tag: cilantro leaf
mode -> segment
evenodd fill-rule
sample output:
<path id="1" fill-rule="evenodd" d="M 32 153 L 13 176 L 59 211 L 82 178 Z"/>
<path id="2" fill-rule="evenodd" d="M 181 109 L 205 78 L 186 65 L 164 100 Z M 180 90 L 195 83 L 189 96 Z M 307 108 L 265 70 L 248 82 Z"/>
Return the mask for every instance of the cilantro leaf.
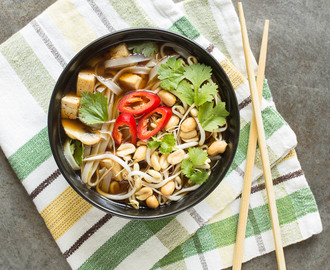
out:
<path id="1" fill-rule="evenodd" d="M 156 137 L 152 137 L 152 141 L 149 141 L 147 145 L 149 147 L 147 148 L 155 149 L 160 146 L 161 142 L 161 140 Z"/>
<path id="2" fill-rule="evenodd" d="M 144 41 L 146 42 L 141 42 L 133 43 L 129 44 L 128 48 L 129 50 L 133 50 L 133 53 L 137 53 L 141 54 L 141 52 L 144 56 L 149 57 L 153 56 L 154 54 L 158 52 L 158 46 L 156 42 L 148 41 Z"/>
<path id="3" fill-rule="evenodd" d="M 190 159 L 184 159 L 181 164 L 181 168 L 182 172 L 185 176 L 189 178 L 193 173 L 194 172 L 194 168 L 193 164 Z"/>
<path id="4" fill-rule="evenodd" d="M 225 108 L 225 102 L 218 102 L 218 103 L 213 109 L 213 102 L 207 102 L 200 106 L 199 109 L 198 118 L 204 130 L 212 132 L 215 129 L 222 126 L 226 123 L 226 121 L 225 117 L 229 115 L 229 113 Z"/>
<path id="5" fill-rule="evenodd" d="M 74 145 L 74 149 L 73 156 L 75 160 L 78 165 L 81 165 L 83 162 L 84 148 L 85 150 L 84 144 L 83 144 L 78 140 L 74 140 L 74 144 L 71 145 Z M 71 150 L 71 146 L 70 144 L 70 148 Z"/>
<path id="6" fill-rule="evenodd" d="M 194 102 L 196 106 L 199 106 L 205 103 L 206 102 L 211 102 L 216 94 L 217 94 L 217 84 L 208 82 L 209 83 L 204 84 L 200 89 L 197 96 L 198 97 L 196 101 Z"/>
<path id="7" fill-rule="evenodd" d="M 183 63 L 182 59 L 177 59 L 173 57 L 170 57 L 165 64 L 161 64 L 161 66 L 158 71 L 158 77 L 160 81 L 161 79 L 161 87 L 167 90 L 175 90 L 180 82 L 184 77 L 183 75 L 184 71 Z"/>
<path id="8" fill-rule="evenodd" d="M 172 149 L 174 146 L 176 142 L 176 141 L 173 134 L 171 133 L 172 134 L 168 134 L 164 135 L 161 139 L 159 139 L 156 137 L 152 137 L 152 141 L 149 141 L 147 145 L 149 148 L 154 149 L 158 148 L 160 145 L 159 151 L 163 154 L 167 154 L 171 153 Z"/>
<path id="9" fill-rule="evenodd" d="M 185 80 L 182 80 L 178 85 L 176 92 L 176 94 L 178 97 L 189 105 L 191 106 L 194 102 L 194 95 L 191 84 Z"/>
<path id="10" fill-rule="evenodd" d="M 171 133 L 172 134 L 168 134 L 164 135 L 164 136 L 161 141 L 161 145 L 159 149 L 160 152 L 164 154 L 168 154 L 171 153 L 172 149 L 174 146 L 176 142 L 176 141 L 173 134 Z"/>
<path id="11" fill-rule="evenodd" d="M 206 170 L 202 169 L 198 171 L 191 175 L 191 176 L 189 180 L 191 182 L 195 184 L 201 184 L 203 183 L 208 179 L 209 175 Z"/>
<path id="12" fill-rule="evenodd" d="M 186 79 L 187 79 L 193 84 L 195 91 L 199 89 L 203 82 L 211 78 L 211 71 L 212 71 L 211 67 L 207 66 L 206 65 L 197 63 L 198 64 L 193 64 L 189 66 L 186 66 L 185 69 L 184 75 Z"/>
<path id="13" fill-rule="evenodd" d="M 206 152 L 199 148 L 195 147 L 193 148 L 189 148 L 188 153 L 188 155 L 194 166 L 197 166 L 202 164 L 207 160 L 208 156 Z"/>
<path id="14" fill-rule="evenodd" d="M 79 110 L 79 117 L 81 121 L 88 125 L 93 124 L 103 123 L 108 120 L 108 109 L 107 98 L 101 93 L 94 93 L 96 94 L 88 93 L 84 93 L 82 94 L 81 103 L 81 107 Z"/>

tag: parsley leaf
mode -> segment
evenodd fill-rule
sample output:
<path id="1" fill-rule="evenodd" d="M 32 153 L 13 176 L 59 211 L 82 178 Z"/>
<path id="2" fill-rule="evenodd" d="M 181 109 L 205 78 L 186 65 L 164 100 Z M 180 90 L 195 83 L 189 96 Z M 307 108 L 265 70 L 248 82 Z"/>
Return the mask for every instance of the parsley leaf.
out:
<path id="1" fill-rule="evenodd" d="M 149 147 L 147 148 L 155 149 L 159 147 L 161 143 L 161 140 L 156 137 L 152 137 L 152 141 L 149 141 L 147 145 Z"/>
<path id="2" fill-rule="evenodd" d="M 187 177 L 188 177 L 190 182 L 196 184 L 201 184 L 207 180 L 209 176 L 209 175 L 206 170 L 202 169 L 196 169 L 196 166 L 201 165 L 207 160 L 208 156 L 206 152 L 199 148 L 195 147 L 196 148 L 191 148 L 188 150 L 188 154 L 189 158 L 182 161 L 181 166 L 182 173 Z"/>
<path id="3" fill-rule="evenodd" d="M 152 141 L 149 141 L 147 145 L 149 148 L 154 149 L 158 148 L 160 145 L 159 151 L 163 154 L 167 154 L 171 153 L 172 149 L 174 146 L 176 141 L 173 134 L 171 133 L 172 134 L 168 134 L 164 135 L 161 139 L 155 138 L 157 137 L 152 137 Z"/>
<path id="4" fill-rule="evenodd" d="M 201 184 L 207 180 L 209 176 L 209 175 L 206 170 L 202 169 L 199 170 L 193 174 L 192 175 L 189 180 L 191 182 L 195 184 Z"/>
<path id="5" fill-rule="evenodd" d="M 81 103 L 81 107 L 79 110 L 79 117 L 81 121 L 88 125 L 93 124 L 103 123 L 108 120 L 108 109 L 107 98 L 101 93 L 94 93 L 96 94 L 88 93 L 84 93 L 82 94 Z"/>
<path id="6" fill-rule="evenodd" d="M 170 134 L 166 134 L 162 139 L 161 145 L 159 149 L 160 152 L 164 154 L 168 154 L 171 153 L 172 149 L 174 146 L 176 142 L 176 141 L 173 134 L 172 133 Z"/>
<path id="7" fill-rule="evenodd" d="M 185 69 L 184 75 L 186 79 L 188 79 L 193 85 L 196 92 L 197 89 L 197 92 L 199 88 L 203 83 L 203 82 L 211 78 L 211 71 L 212 71 L 211 67 L 207 66 L 206 65 L 197 63 L 198 64 L 193 64 L 189 66 L 186 66 Z"/>
<path id="8" fill-rule="evenodd" d="M 194 167 L 193 164 L 190 159 L 184 159 L 181 164 L 182 173 L 187 177 L 190 178 L 194 171 Z"/>
<path id="9" fill-rule="evenodd" d="M 197 166 L 202 164 L 207 160 L 208 156 L 206 152 L 199 148 L 195 147 L 193 148 L 189 148 L 188 153 L 188 155 L 194 166 Z"/>
<path id="10" fill-rule="evenodd" d="M 70 143 L 70 150 L 77 164 L 78 165 L 80 166 L 83 162 L 84 148 L 85 150 L 84 144 L 83 144 L 78 140 L 71 140 Z"/>
<path id="11" fill-rule="evenodd" d="M 144 41 L 146 42 L 131 43 L 128 47 L 129 50 L 133 50 L 133 53 L 143 54 L 146 57 L 150 57 L 154 55 L 154 54 L 158 52 L 158 46 L 156 42 L 148 41 Z"/>
<path id="12" fill-rule="evenodd" d="M 205 103 L 206 102 L 211 102 L 216 94 L 217 94 L 217 84 L 208 82 L 201 87 L 198 93 L 197 98 L 194 103 L 195 103 L 196 106 L 199 106 Z"/>
<path id="13" fill-rule="evenodd" d="M 175 90 L 180 82 L 184 77 L 183 73 L 184 73 L 183 61 L 180 59 L 176 60 L 176 58 L 172 57 L 170 57 L 165 64 L 161 64 L 161 66 L 158 71 L 159 76 L 158 77 L 161 81 L 161 87 L 167 90 Z"/>
<path id="14" fill-rule="evenodd" d="M 204 130 L 212 132 L 215 129 L 222 126 L 226 123 L 226 121 L 225 117 L 229 115 L 229 113 L 225 108 L 225 102 L 218 102 L 218 103 L 214 108 L 213 106 L 213 102 L 207 102 L 200 106 L 199 109 L 198 118 Z"/>
<path id="15" fill-rule="evenodd" d="M 191 106 L 194 102 L 194 95 L 191 84 L 185 80 L 184 80 L 179 83 L 179 84 L 176 91 L 176 95 L 182 100 L 187 103 L 187 104 Z"/>

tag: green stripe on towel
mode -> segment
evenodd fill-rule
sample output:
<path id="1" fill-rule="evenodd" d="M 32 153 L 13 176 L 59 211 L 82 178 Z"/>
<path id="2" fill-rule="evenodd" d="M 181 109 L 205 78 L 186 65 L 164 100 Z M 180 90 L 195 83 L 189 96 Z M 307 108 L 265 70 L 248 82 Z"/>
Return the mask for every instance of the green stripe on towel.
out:
<path id="1" fill-rule="evenodd" d="M 132 27 L 156 27 L 154 23 L 149 19 L 148 18 L 147 14 L 142 10 L 134 0 L 121 1 L 115 0 L 108 0 L 115 9 L 120 16 Z"/>
<path id="2" fill-rule="evenodd" d="M 199 37 L 200 35 L 200 34 L 196 28 L 192 25 L 188 19 L 184 16 L 175 22 L 169 29 L 170 30 L 176 32 L 185 36 L 193 40 Z"/>
<path id="3" fill-rule="evenodd" d="M 182 4 L 187 14 L 192 23 L 202 32 L 206 39 L 212 43 L 229 59 L 231 59 L 221 35 L 220 31 L 218 29 L 216 22 L 214 18 L 211 14 L 212 14 L 211 8 L 208 1 L 200 0 L 196 0 L 192 1 L 187 1 Z M 204 20 L 204 18 L 208 17 L 208 20 Z"/>
<path id="4" fill-rule="evenodd" d="M 0 52 L 4 55 L 11 66 L 15 71 L 19 77 L 30 93 L 45 112 L 49 111 L 48 110 L 48 106 L 51 94 L 55 84 L 55 82 L 34 52 L 30 46 L 25 40 L 23 36 L 18 32 L 7 41 L 0 46 Z"/>
<path id="5" fill-rule="evenodd" d="M 238 218 L 238 214 L 214 223 L 206 225 L 198 230 L 196 234 L 190 238 L 184 243 L 173 250 L 157 263 L 153 268 L 154 269 L 165 266 L 198 254 L 192 243 L 193 239 L 194 238 L 198 237 L 204 253 L 219 248 L 228 246 L 234 244 L 236 240 L 236 234 Z M 288 224 L 297 220 L 298 218 L 318 211 L 313 195 L 308 187 L 295 192 L 287 196 L 276 201 L 279 215 L 280 225 Z M 254 229 L 257 225 L 260 233 L 263 233 L 271 230 L 271 226 L 268 205 L 263 205 L 253 209 L 253 213 L 255 217 L 255 223 L 251 224 L 251 219 L 248 220 L 246 234 L 246 238 L 254 236 Z M 211 231 L 216 244 L 215 246 L 213 241 L 209 241 Z M 296 208 L 299 212 L 293 212 Z M 252 210 L 248 210 L 250 215 Z"/>
<path id="6" fill-rule="evenodd" d="M 22 181 L 33 171 L 38 167 L 51 156 L 51 149 L 49 143 L 48 136 L 47 127 L 44 128 L 30 140 L 20 148 L 12 155 L 8 159 L 12 167 L 20 180 Z"/>
<path id="7" fill-rule="evenodd" d="M 131 221 L 127 224 L 104 244 L 100 248 L 96 250 L 94 254 L 87 260 L 84 263 L 79 269 L 89 270 L 94 269 L 108 269 L 108 270 L 116 268 L 122 261 L 132 253 L 145 242 L 162 228 L 162 227 L 167 225 L 173 218 L 170 218 L 159 221 L 160 220 L 150 221 L 136 221 L 138 220 Z M 119 245 L 118 243 L 123 243 Z"/>

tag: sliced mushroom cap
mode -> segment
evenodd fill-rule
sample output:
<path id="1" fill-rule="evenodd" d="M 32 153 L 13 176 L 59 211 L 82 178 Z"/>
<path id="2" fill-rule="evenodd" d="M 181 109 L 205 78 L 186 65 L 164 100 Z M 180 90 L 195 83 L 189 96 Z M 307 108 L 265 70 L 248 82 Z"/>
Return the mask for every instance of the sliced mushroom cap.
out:
<path id="1" fill-rule="evenodd" d="M 64 119 L 62 119 L 62 125 L 66 134 L 72 139 L 76 139 L 82 142 L 83 144 L 88 145 L 93 145 L 99 142 L 101 138 L 100 134 L 91 132 L 89 129 L 80 122 L 76 120 Z"/>

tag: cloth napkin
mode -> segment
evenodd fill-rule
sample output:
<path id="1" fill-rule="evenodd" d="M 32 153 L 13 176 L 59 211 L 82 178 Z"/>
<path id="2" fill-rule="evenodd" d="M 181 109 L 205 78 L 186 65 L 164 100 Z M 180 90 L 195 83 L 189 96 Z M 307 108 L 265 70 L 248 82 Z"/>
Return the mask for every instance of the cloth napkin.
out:
<path id="1" fill-rule="evenodd" d="M 175 3 L 169 0 L 60 0 L 0 46 L 0 144 L 11 165 L 32 199 L 64 256 L 73 269 L 222 269 L 232 264 L 235 239 L 252 110 L 248 85 L 245 75 L 245 67 L 240 30 L 236 13 L 230 0 L 194 0 Z M 241 120 L 241 133 L 238 149 L 233 163 L 225 178 L 214 192 L 198 205 L 175 217 L 153 221 L 128 220 L 105 214 L 82 199 L 67 183 L 57 167 L 51 154 L 47 132 L 47 113 L 50 96 L 56 81 L 68 61 L 83 47 L 100 36 L 123 28 L 148 26 L 172 30 L 193 39 L 215 56 L 228 75 L 234 87 L 239 105 Z M 271 164 L 283 241 L 284 245 L 289 245 L 321 232 L 322 227 L 316 203 L 307 183 L 294 150 L 297 142 L 294 133 L 275 108 L 268 85 L 265 80 L 262 104 L 262 112 Z M 244 252 L 244 261 L 274 250 L 274 245 L 259 152 L 258 151 L 254 171 L 253 184 Z"/>

